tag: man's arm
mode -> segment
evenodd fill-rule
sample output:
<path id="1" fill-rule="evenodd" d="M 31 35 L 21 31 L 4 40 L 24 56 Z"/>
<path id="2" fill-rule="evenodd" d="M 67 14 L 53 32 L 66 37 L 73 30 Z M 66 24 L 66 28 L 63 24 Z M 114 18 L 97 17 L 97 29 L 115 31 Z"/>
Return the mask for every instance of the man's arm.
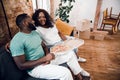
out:
<path id="1" fill-rule="evenodd" d="M 54 54 L 50 53 L 52 54 L 47 54 L 47 55 L 37 60 L 30 61 L 26 61 L 25 59 L 25 55 L 17 56 L 13 57 L 14 60 L 19 69 L 23 70 L 28 69 L 30 69 L 42 64 L 43 64 L 52 60 L 53 58 L 54 60 Z"/>
<path id="2" fill-rule="evenodd" d="M 49 54 L 50 52 L 47 47 L 44 43 L 43 41 L 42 44 L 41 44 L 45 53 L 45 55 Z M 51 63 L 49 62 L 51 61 L 48 61 L 44 63 L 44 65 L 47 64 Z"/>
<path id="3" fill-rule="evenodd" d="M 42 44 L 41 44 L 45 53 L 46 56 L 49 52 L 49 51 L 47 47 L 42 40 Z"/>

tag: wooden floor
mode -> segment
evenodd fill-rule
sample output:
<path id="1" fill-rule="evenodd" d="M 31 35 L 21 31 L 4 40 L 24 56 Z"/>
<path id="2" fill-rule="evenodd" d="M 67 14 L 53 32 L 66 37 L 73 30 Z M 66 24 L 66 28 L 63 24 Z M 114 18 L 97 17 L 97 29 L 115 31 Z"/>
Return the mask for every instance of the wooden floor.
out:
<path id="1" fill-rule="evenodd" d="M 87 59 L 87 62 L 85 63 L 80 63 L 81 66 L 91 74 L 92 80 L 120 80 L 120 32 L 114 35 L 108 35 L 105 40 L 101 41 L 91 39 L 87 40 L 85 40 L 85 44 L 83 46 L 79 47 L 79 51 L 78 52 L 79 56 L 83 57 Z"/>

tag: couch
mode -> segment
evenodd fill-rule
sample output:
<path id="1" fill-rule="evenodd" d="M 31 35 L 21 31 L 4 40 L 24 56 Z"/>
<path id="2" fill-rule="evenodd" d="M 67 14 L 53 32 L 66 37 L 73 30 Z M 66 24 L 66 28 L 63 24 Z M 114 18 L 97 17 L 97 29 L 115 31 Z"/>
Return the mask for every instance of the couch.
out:
<path id="1" fill-rule="evenodd" d="M 11 54 L 6 51 L 4 46 L 0 48 L 0 80 L 48 80 L 46 79 L 40 79 L 29 76 L 26 71 L 19 70 L 15 64 L 11 55 Z M 67 67 L 67 64 L 65 63 L 60 65 L 63 66 Z M 55 79 L 53 80 L 57 80 L 59 79 Z"/>

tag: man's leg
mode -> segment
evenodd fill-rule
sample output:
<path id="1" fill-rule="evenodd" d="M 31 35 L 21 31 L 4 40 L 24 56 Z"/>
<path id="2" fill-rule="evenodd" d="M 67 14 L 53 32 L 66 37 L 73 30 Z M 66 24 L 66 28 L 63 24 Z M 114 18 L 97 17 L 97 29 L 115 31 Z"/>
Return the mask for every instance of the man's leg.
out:
<path id="1" fill-rule="evenodd" d="M 39 78 L 50 79 L 54 79 L 67 80 L 73 80 L 73 78 L 70 71 L 66 68 L 61 66 L 49 64 L 47 65 L 42 65 L 38 66 L 35 68 L 30 72 L 29 71 L 29 75 L 31 75 L 33 77 Z"/>

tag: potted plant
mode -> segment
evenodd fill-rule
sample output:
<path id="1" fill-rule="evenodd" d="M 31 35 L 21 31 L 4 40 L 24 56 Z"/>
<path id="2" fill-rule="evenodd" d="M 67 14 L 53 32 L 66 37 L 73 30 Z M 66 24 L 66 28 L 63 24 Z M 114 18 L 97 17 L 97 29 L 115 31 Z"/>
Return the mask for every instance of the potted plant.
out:
<path id="1" fill-rule="evenodd" d="M 69 23 L 69 19 L 67 18 L 69 18 L 69 14 L 72 8 L 73 8 L 73 4 L 71 4 L 75 2 L 75 0 L 60 0 L 59 7 L 56 11 L 55 15 L 56 15 L 57 17 L 58 15 L 61 20 L 66 22 Z"/>

